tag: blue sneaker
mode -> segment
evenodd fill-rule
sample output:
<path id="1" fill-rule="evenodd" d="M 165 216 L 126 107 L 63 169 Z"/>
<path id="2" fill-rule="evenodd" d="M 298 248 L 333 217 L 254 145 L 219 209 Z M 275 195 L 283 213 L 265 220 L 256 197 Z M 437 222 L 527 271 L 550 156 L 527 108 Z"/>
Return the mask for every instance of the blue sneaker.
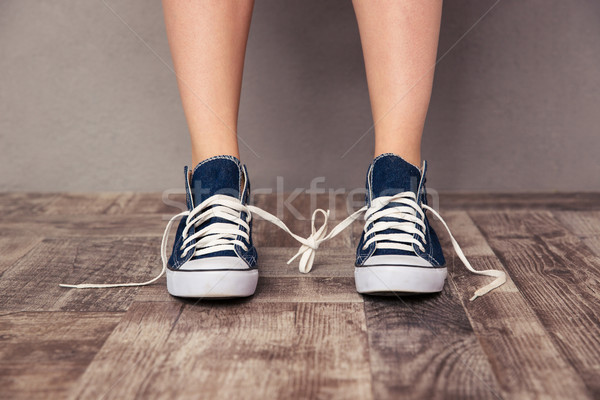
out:
<path id="1" fill-rule="evenodd" d="M 437 236 L 429 223 L 422 206 L 426 201 L 425 178 L 426 162 L 421 170 L 394 154 L 384 154 L 377 157 L 369 167 L 367 175 L 367 209 L 365 213 L 365 226 L 356 252 L 355 279 L 357 291 L 364 294 L 421 293 L 431 293 L 440 292 L 443 288 L 447 274 L 443 253 Z"/>
<path id="2" fill-rule="evenodd" d="M 172 296 L 187 297 L 216 298 L 246 297 L 254 294 L 258 282 L 257 253 L 251 238 L 251 215 L 247 206 L 250 189 L 247 171 L 238 159 L 232 156 L 216 156 L 199 163 L 192 172 L 186 167 L 184 171 L 186 178 L 186 195 L 188 211 L 180 214 L 185 217 L 179 223 L 171 256 L 168 261 L 166 274 L 168 291 Z"/>

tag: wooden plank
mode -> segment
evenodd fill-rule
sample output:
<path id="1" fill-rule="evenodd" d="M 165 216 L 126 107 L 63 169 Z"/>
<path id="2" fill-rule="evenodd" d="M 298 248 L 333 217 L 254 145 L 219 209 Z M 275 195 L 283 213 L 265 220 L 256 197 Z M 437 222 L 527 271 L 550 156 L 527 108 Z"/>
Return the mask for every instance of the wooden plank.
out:
<path id="1" fill-rule="evenodd" d="M 597 256 L 600 256 L 600 236 L 594 236 L 596 237 L 591 237 L 585 238 L 582 240 L 585 245 Z"/>
<path id="2" fill-rule="evenodd" d="M 378 399 L 449 399 L 453 398 L 498 399 L 500 390 L 490 366 L 456 294 L 448 284 L 440 295 L 419 296 L 398 298 L 369 296 L 365 298 L 365 310 L 367 323 L 374 397 Z"/>
<path id="3" fill-rule="evenodd" d="M 557 348 L 537 316 L 525 299 L 518 291 L 509 274 L 505 284 L 494 291 L 472 302 L 468 300 L 476 289 L 484 285 L 492 278 L 479 277 L 468 272 L 459 259 L 451 251 L 446 254 L 449 271 L 449 281 L 460 298 L 476 335 L 491 365 L 500 387 L 502 398 L 585 398 L 590 396 L 577 372 L 565 359 Z M 445 213 L 445 218 L 466 255 L 474 267 L 479 270 L 490 269 L 504 270 L 503 266 L 496 257 L 484 238 L 467 213 L 454 211 Z M 452 249 L 447 235 L 441 234 L 440 238 L 444 249 Z M 432 222 L 439 233 L 443 231 L 437 222 Z"/>
<path id="4" fill-rule="evenodd" d="M 267 306 L 251 304 L 233 308 L 227 306 L 209 309 L 198 307 L 186 307 L 169 340 L 174 347 L 162 369 L 175 372 L 169 376 L 156 370 L 148 381 L 149 385 L 141 392 L 143 397 L 151 396 L 176 398 L 196 396 L 199 387 L 206 398 L 235 398 L 244 392 L 244 397 L 260 399 L 269 398 L 371 398 L 371 393 L 365 324 L 362 306 L 357 304 L 312 304 L 272 303 Z M 223 340 L 223 331 L 228 331 L 227 340 Z M 197 385 L 185 385 L 192 380 Z"/>
<path id="5" fill-rule="evenodd" d="M 139 388 L 148 383 L 144 381 L 148 373 L 153 370 L 168 373 L 160 368 L 162 363 L 169 354 L 164 348 L 165 343 L 178 319 L 184 305 L 180 303 L 134 303 L 123 317 L 76 385 L 72 389 L 69 398 L 87 399 L 92 398 L 135 398 Z"/>
<path id="6" fill-rule="evenodd" d="M 11 217 L 27 216 L 38 213 L 41 208 L 50 202 L 52 202 L 58 195 L 54 193 L 16 192 L 10 192 L 8 193 L 0 193 L 0 223 L 4 218 Z"/>
<path id="7" fill-rule="evenodd" d="M 186 209 L 185 195 L 179 192 L 173 193 L 166 191 L 162 193 L 111 192 L 89 193 L 62 193 L 58 195 L 51 201 L 38 209 L 37 213 L 48 215 L 79 215 L 84 214 L 105 215 L 140 214 L 156 214 L 170 216 L 178 213 Z"/>
<path id="8" fill-rule="evenodd" d="M 552 212 L 560 222 L 571 232 L 582 239 L 583 243 L 597 256 L 600 256 L 600 212 L 594 211 L 581 211 L 577 212 L 569 211 Z"/>
<path id="9" fill-rule="evenodd" d="M 596 211 L 561 211 L 557 212 L 553 212 L 553 214 L 562 225 L 574 234 L 580 237 L 593 237 L 600 236 L 600 212 Z"/>
<path id="10" fill-rule="evenodd" d="M 497 210 L 501 209 L 522 210 L 600 210 L 600 193 L 576 193 L 571 192 L 567 193 L 442 193 L 439 195 L 440 203 L 441 210 Z"/>
<path id="11" fill-rule="evenodd" d="M 37 213 L 47 215 L 78 215 L 85 214 L 92 215 L 113 213 L 117 210 L 121 208 L 122 199 L 126 198 L 127 194 L 115 193 L 60 193 L 55 198 L 38 209 Z"/>
<path id="12" fill-rule="evenodd" d="M 30 193 L 24 192 L 0 193 L 0 208 L 2 212 L 2 217 L 15 217 L 26 216 L 34 214 L 57 215 L 102 214 L 150 214 L 173 215 L 181 212 L 180 205 L 185 208 L 185 195 L 178 190 L 173 193 L 166 191 L 162 193 L 110 192 L 78 193 Z"/>
<path id="13" fill-rule="evenodd" d="M 120 238 L 77 238 L 45 239 L 4 273 L 0 282 L 0 311 L 125 311 L 138 291 L 137 287 L 101 289 L 71 289 L 59 287 L 59 283 L 107 283 L 132 282 L 148 280 L 160 271 L 161 265 L 158 253 L 159 238 Z"/>
<path id="14" fill-rule="evenodd" d="M 180 189 L 174 190 L 166 190 L 161 193 L 129 193 L 128 202 L 123 206 L 123 214 L 159 214 L 165 217 L 170 217 L 183 211 L 187 210 L 184 188 L 183 190 L 183 185 Z"/>
<path id="15" fill-rule="evenodd" d="M 0 230 L 6 236 L 33 236 L 56 237 L 107 236 L 152 237 L 161 237 L 168 221 L 163 219 L 161 215 L 126 214 L 128 215 L 33 215 L 5 218 L 0 223 Z"/>
<path id="16" fill-rule="evenodd" d="M 2 388 L 0 397 L 14 399 L 35 399 L 64 398 L 67 392 L 84 372 L 88 365 L 121 318 L 122 313 L 25 312 L 0 315 L 0 384 Z"/>
<path id="17" fill-rule="evenodd" d="M 73 398 L 180 398 L 196 398 L 200 392 L 203 398 L 354 398 L 371 398 L 370 378 L 364 316 L 361 304 L 236 303 L 216 302 L 209 307 L 186 305 L 180 314 L 179 305 L 164 303 L 137 303 L 132 306 L 89 367 L 73 393 Z"/>
<path id="18" fill-rule="evenodd" d="M 2 235 L 0 238 L 0 276 L 18 260 L 38 244 L 42 239 L 41 237 L 33 236 L 6 236 Z"/>
<path id="19" fill-rule="evenodd" d="M 599 286 L 600 276 L 600 260 L 576 237 L 561 226 L 560 222 L 549 212 L 470 212 L 471 216 L 487 238 L 490 245 L 512 276 L 513 280 L 540 320 L 565 358 L 573 365 L 594 397 L 600 396 L 600 381 L 598 380 L 600 368 L 600 294 Z M 506 234 L 515 231 L 517 236 L 513 238 Z M 556 378 L 564 379 L 560 373 Z"/>

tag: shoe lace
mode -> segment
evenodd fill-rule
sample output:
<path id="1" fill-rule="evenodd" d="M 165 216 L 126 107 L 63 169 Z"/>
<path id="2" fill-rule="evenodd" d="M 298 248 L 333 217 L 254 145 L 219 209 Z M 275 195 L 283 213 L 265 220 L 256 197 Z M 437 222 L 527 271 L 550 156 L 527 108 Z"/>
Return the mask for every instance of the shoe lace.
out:
<path id="1" fill-rule="evenodd" d="M 426 228 L 424 212 L 417 202 L 415 192 L 404 192 L 391 196 L 383 196 L 374 199 L 365 213 L 365 220 L 364 235 L 367 239 L 361 249 L 366 250 L 373 242 L 378 249 L 391 249 L 409 251 L 414 251 L 415 244 L 423 253 L 425 250 L 424 246 L 427 242 L 425 235 Z M 393 207 L 386 207 L 391 203 L 395 203 Z M 381 233 L 387 231 L 389 233 Z"/>
<path id="2" fill-rule="evenodd" d="M 299 257 L 299 272 L 308 273 L 312 268 L 316 252 L 320 245 L 336 236 L 348 227 L 364 213 L 365 217 L 365 237 L 390 228 L 399 232 L 375 235 L 364 244 L 365 248 L 375 240 L 377 248 L 389 248 L 414 251 L 413 243 L 424 252 L 425 236 L 424 209 L 429 211 L 440 220 L 448 233 L 455 251 L 467 269 L 472 273 L 496 278 L 494 281 L 476 291 L 471 301 L 506 283 L 506 276 L 503 271 L 495 270 L 478 271 L 471 266 L 443 218 L 432 208 L 422 203 L 420 207 L 413 192 L 404 192 L 393 196 L 385 196 L 374 199 L 370 207 L 365 206 L 349 216 L 327 233 L 328 222 L 330 214 L 330 210 L 316 209 L 311 216 L 311 234 L 306 238 L 294 234 L 281 219 L 258 207 L 244 204 L 238 199 L 228 196 L 218 195 L 212 196 L 190 211 L 184 211 L 173 216 L 168 222 L 162 237 L 161 248 L 162 270 L 157 276 L 147 281 L 138 283 L 98 284 L 60 284 L 61 287 L 74 288 L 104 288 L 142 286 L 149 285 L 155 282 L 165 274 L 168 262 L 168 237 L 174 222 L 180 218 L 187 217 L 186 225 L 183 232 L 184 240 L 180 248 L 184 255 L 193 250 L 197 256 L 224 250 L 233 250 L 236 244 L 247 250 L 245 243 L 237 239 L 239 235 L 248 240 L 249 225 L 252 213 L 282 229 L 301 244 L 299 251 L 286 263 L 289 264 Z M 191 235 L 187 236 L 192 227 L 197 228 L 212 217 L 222 218 L 233 223 L 213 223 Z M 315 224 L 319 215 L 323 216 L 323 224 L 317 229 Z M 384 208 L 391 203 L 403 204 L 394 207 Z M 394 218 L 394 221 L 380 221 L 384 217 Z M 246 220 L 241 219 L 241 212 L 246 212 Z M 240 224 L 246 231 L 239 229 Z M 414 235 L 419 236 L 421 240 L 416 239 Z"/>
<path id="3" fill-rule="evenodd" d="M 194 256 L 200 256 L 226 250 L 235 250 L 235 246 L 239 245 L 246 251 L 247 247 L 245 242 L 237 238 L 241 237 L 249 242 L 249 224 L 251 220 L 251 215 L 241 201 L 230 196 L 220 195 L 213 195 L 192 210 L 187 216 L 186 225 L 182 233 L 184 240 L 179 248 L 182 252 L 181 256 L 185 257 L 190 251 L 194 251 Z M 205 222 L 213 218 L 219 218 L 230 222 L 213 222 L 198 230 Z M 189 232 L 193 228 L 198 231 L 189 236 Z M 246 212 L 246 218 L 242 220 L 242 212 Z"/>

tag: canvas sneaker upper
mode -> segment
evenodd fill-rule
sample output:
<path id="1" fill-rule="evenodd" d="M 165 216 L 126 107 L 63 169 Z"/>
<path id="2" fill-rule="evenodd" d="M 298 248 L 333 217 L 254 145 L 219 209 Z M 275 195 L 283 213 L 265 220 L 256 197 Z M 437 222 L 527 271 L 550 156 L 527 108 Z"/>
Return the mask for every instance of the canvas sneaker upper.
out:
<path id="1" fill-rule="evenodd" d="M 184 170 L 186 181 L 186 200 L 189 214 L 179 222 L 172 251 L 167 268 L 174 270 L 211 268 L 229 269 L 256 268 L 257 262 L 257 252 L 252 243 L 252 225 L 251 214 L 247 207 L 250 190 L 250 185 L 246 169 L 237 158 L 230 156 L 216 156 L 203 161 L 190 172 L 186 166 Z"/>
<path id="2" fill-rule="evenodd" d="M 369 259 L 392 260 L 389 256 L 405 256 L 396 260 L 404 265 L 411 260 L 422 266 L 439 267 L 445 265 L 442 249 L 436 233 L 430 225 L 422 206 L 427 204 L 425 184 L 425 173 L 428 165 L 424 162 L 422 171 L 395 154 L 384 154 L 377 157 L 369 167 L 366 182 L 367 193 L 366 198 L 367 208 L 365 216 L 365 225 L 357 248 L 356 265 L 361 266 L 369 263 Z M 415 259 L 420 258 L 425 262 Z"/>

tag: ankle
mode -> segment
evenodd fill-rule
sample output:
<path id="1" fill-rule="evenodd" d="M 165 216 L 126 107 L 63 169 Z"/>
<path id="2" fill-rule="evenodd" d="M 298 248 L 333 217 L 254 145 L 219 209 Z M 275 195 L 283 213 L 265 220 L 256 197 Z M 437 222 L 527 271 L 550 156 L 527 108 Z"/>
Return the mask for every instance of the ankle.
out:
<path id="1" fill-rule="evenodd" d="M 389 150 L 385 151 L 375 151 L 374 158 L 376 158 L 383 154 L 391 153 L 400 157 L 405 161 L 411 164 L 420 170 L 421 169 L 422 161 L 420 151 L 415 154 L 414 152 L 410 152 L 398 150 L 396 151 Z"/>
<path id="2" fill-rule="evenodd" d="M 421 154 L 421 134 L 418 135 L 411 130 L 406 130 L 406 135 L 390 134 L 391 130 L 376 132 L 375 151 L 375 158 L 382 154 L 391 153 L 401 157 L 402 159 L 420 169 L 422 163 Z M 398 133 L 398 130 L 393 131 Z"/>
<path id="3" fill-rule="evenodd" d="M 232 156 L 236 157 L 239 161 L 240 157 L 239 153 L 236 148 L 235 151 L 229 151 L 225 149 L 221 150 L 216 149 L 213 151 L 207 151 L 205 150 L 200 152 L 192 151 L 192 166 L 196 166 L 203 161 L 216 156 L 224 156 L 222 155 Z"/>

